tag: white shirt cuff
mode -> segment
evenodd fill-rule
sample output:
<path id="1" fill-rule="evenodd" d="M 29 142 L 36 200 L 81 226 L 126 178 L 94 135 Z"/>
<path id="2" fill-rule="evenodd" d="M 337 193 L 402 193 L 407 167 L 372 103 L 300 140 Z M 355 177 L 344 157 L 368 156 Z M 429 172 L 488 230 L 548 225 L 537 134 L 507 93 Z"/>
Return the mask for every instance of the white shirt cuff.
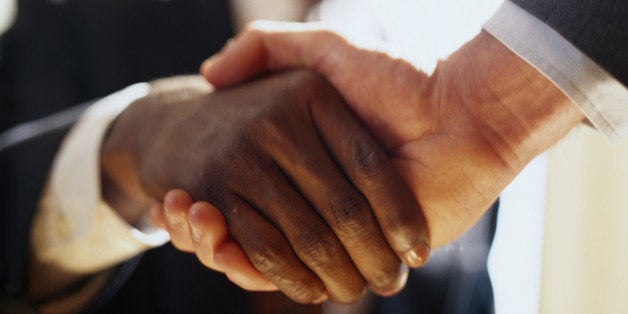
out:
<path id="1" fill-rule="evenodd" d="M 108 268 L 150 248 L 161 245 L 170 240 L 166 231 L 154 227 L 145 218 L 139 228 L 132 227 L 113 210 L 103 199 L 101 194 L 100 159 L 101 143 L 111 122 L 133 101 L 148 94 L 150 87 L 148 83 L 138 83 L 100 100 L 88 109 L 66 137 L 54 161 L 49 180 L 32 227 L 31 243 L 35 255 L 44 262 L 49 262 L 69 271 L 77 273 L 92 273 Z"/>
<path id="2" fill-rule="evenodd" d="M 528 62 L 548 78 L 570 98 L 574 103 L 578 105 L 590 122 L 612 142 L 616 142 L 628 135 L 628 90 L 622 84 L 553 29 L 543 22 L 511 2 L 505 1 L 493 16 L 484 24 L 483 28 L 515 53 Z"/>

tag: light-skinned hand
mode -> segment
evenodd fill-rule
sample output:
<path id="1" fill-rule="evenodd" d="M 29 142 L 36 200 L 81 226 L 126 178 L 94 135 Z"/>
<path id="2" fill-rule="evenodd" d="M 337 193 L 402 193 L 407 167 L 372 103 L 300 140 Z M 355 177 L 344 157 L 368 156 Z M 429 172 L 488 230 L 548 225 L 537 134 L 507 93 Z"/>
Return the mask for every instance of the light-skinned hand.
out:
<path id="1" fill-rule="evenodd" d="M 240 83 L 256 76 L 286 69 L 307 67 L 328 79 L 345 99 L 350 107 L 385 149 L 420 205 L 427 219 L 432 247 L 437 247 L 455 239 L 474 224 L 496 199 L 501 192 L 530 160 L 548 148 L 584 119 L 583 115 L 571 101 L 545 77 L 489 34 L 482 32 L 445 60 L 441 61 L 433 74 L 428 75 L 404 60 L 378 50 L 372 41 L 365 46 L 352 42 L 319 24 L 260 21 L 252 24 L 201 66 L 201 74 L 219 89 Z"/>

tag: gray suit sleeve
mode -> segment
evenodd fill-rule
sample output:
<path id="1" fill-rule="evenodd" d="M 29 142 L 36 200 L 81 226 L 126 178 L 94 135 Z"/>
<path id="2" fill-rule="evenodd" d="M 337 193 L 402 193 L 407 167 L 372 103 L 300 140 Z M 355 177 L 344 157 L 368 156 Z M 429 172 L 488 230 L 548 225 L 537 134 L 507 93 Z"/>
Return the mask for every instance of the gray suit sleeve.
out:
<path id="1" fill-rule="evenodd" d="M 628 1 L 624 0 L 510 0 L 551 27 L 621 82 L 624 86 L 628 86 Z"/>

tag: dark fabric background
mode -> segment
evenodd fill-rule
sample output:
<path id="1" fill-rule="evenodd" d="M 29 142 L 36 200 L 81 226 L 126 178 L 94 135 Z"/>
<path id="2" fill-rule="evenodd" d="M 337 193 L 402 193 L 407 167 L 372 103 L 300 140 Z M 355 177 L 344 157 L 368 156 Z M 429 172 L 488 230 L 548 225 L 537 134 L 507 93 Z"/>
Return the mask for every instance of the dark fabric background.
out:
<path id="1" fill-rule="evenodd" d="M 197 73 L 201 61 L 218 50 L 233 35 L 227 1 L 221 0 L 173 0 L 167 1 L 145 0 L 54 0 L 18 0 L 18 18 L 11 29 L 0 38 L 0 132 L 13 125 L 50 114 L 66 107 L 104 96 L 130 84 L 160 77 L 188 73 Z"/>
<path id="2" fill-rule="evenodd" d="M 18 15 L 13 27 L 0 37 L 0 135 L 0 234 L 2 238 L 0 273 L 3 285 L 3 294 L 13 296 L 23 291 L 24 262 L 29 224 L 53 157 L 64 134 L 80 113 L 80 109 L 64 115 L 61 119 L 45 119 L 37 124 L 40 129 L 24 140 L 6 147 L 7 132 L 11 127 L 41 118 L 86 101 L 102 97 L 133 83 L 179 74 L 196 73 L 201 61 L 221 48 L 233 34 L 227 0 L 176 0 L 166 1 L 144 0 L 18 0 Z"/>
<path id="3" fill-rule="evenodd" d="M 535 16 L 556 30 L 563 36 L 626 86 L 628 86 L 628 1 L 624 0 L 510 0 Z"/>

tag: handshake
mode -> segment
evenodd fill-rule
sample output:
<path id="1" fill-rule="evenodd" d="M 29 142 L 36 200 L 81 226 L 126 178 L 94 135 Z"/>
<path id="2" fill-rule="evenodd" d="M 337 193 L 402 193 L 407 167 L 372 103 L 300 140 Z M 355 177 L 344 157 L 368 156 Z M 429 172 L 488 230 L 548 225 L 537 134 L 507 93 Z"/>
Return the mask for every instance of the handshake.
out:
<path id="1" fill-rule="evenodd" d="M 105 193 L 133 200 L 144 194 L 164 201 L 152 205 L 148 214 L 154 224 L 167 230 L 174 245 L 182 251 L 193 252 L 205 266 L 224 273 L 243 289 L 265 291 L 278 289 L 297 302 L 318 303 L 328 300 L 349 304 L 359 299 L 367 288 L 382 296 L 394 295 L 404 287 L 409 267 L 419 267 L 427 261 L 431 249 L 452 241 L 473 225 L 530 160 L 548 148 L 584 119 L 583 115 L 550 81 L 484 31 L 440 64 L 430 76 L 406 62 L 381 51 L 359 47 L 336 33 L 310 24 L 260 22 L 247 29 L 201 66 L 202 77 L 168 79 L 152 83 L 151 95 L 135 101 L 113 124 L 102 148 L 102 163 Z M 145 206 L 115 206 L 128 221 L 135 222 Z"/>

